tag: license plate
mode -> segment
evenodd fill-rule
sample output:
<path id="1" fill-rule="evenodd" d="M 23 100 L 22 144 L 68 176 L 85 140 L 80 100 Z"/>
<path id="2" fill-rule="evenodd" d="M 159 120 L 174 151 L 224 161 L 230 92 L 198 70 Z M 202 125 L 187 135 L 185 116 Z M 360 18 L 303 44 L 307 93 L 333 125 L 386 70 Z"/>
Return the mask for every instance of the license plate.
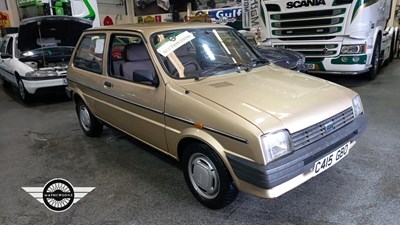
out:
<path id="1" fill-rule="evenodd" d="M 318 174 L 324 171 L 332 166 L 342 159 L 347 155 L 349 151 L 349 147 L 350 143 L 348 143 L 326 156 L 317 161 L 314 165 L 314 173 L 317 174 Z"/>
<path id="2" fill-rule="evenodd" d="M 315 69 L 315 64 L 305 64 L 305 66 L 308 67 L 306 68 L 311 70 Z"/>

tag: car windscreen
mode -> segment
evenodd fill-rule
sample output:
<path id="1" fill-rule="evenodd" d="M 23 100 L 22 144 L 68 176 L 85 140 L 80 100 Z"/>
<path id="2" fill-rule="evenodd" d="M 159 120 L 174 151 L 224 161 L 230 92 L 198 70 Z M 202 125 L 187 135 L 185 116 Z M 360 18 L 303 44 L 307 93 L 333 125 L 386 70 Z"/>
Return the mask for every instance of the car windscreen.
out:
<path id="1" fill-rule="evenodd" d="M 214 76 L 247 69 L 253 66 L 259 62 L 261 56 L 253 49 L 249 43 L 238 35 L 236 31 L 232 29 L 222 28 L 206 28 L 204 29 L 178 30 L 165 32 L 154 34 L 152 38 L 154 48 L 168 75 L 176 79 L 186 79 L 210 76 Z"/>

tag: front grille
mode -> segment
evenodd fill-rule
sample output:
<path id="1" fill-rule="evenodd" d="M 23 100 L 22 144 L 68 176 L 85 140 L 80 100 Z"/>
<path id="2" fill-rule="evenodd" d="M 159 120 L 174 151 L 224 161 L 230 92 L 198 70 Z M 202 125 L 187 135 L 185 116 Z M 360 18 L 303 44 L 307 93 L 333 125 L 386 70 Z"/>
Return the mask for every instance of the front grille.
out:
<path id="1" fill-rule="evenodd" d="M 326 136 L 332 133 L 337 131 L 354 120 L 354 117 L 352 107 L 351 107 L 321 122 L 294 133 L 291 136 L 294 151 L 297 150 L 317 141 Z M 326 127 L 329 126 L 329 128 Z"/>
<path id="2" fill-rule="evenodd" d="M 327 17 L 331 17 L 339 15 L 344 14 L 346 10 L 345 8 L 341 8 L 339 9 L 322 10 L 318 11 L 310 11 L 293 13 L 277 14 L 275 14 L 271 15 L 271 19 L 276 20 L 288 20 L 305 19 L 310 18 Z"/>
<path id="3" fill-rule="evenodd" d="M 337 44 L 319 44 L 293 45 L 288 44 L 286 45 L 274 45 L 274 47 L 284 48 L 286 49 L 295 50 L 293 51 L 299 52 L 303 54 L 307 57 L 325 57 L 337 55 L 339 52 L 339 45 Z"/>
<path id="4" fill-rule="evenodd" d="M 302 27 L 317 26 L 334 25 L 342 23 L 344 19 L 345 18 L 341 17 L 339 18 L 323 19 L 319 19 L 302 21 L 298 21 L 282 22 L 274 22 L 272 23 L 272 27 L 277 28 L 283 28 Z"/>
<path id="5" fill-rule="evenodd" d="M 312 36 L 318 35 L 321 36 L 333 36 L 337 34 L 343 30 L 344 22 L 344 15 L 346 11 L 346 8 L 335 8 L 337 9 L 322 10 L 308 11 L 304 12 L 286 13 L 277 13 L 269 11 L 271 20 L 272 34 L 281 37 Z"/>

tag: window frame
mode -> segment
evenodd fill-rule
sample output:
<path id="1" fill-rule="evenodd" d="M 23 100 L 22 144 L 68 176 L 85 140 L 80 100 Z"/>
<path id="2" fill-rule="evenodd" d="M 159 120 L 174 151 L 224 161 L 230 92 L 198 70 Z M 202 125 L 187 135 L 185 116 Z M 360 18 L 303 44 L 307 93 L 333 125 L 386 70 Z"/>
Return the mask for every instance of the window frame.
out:
<path id="1" fill-rule="evenodd" d="M 95 32 L 97 33 L 84 33 L 80 39 L 79 43 L 76 47 L 76 49 L 75 54 L 74 54 L 72 63 L 74 67 L 89 72 L 100 75 L 103 75 L 104 69 L 104 61 L 106 56 L 105 53 L 107 49 L 106 48 L 107 36 L 108 36 L 106 32 L 102 33 Z M 101 54 L 102 58 L 101 56 L 100 69 L 100 71 L 97 71 L 89 69 L 87 69 L 91 67 L 86 68 L 81 66 L 79 66 L 77 65 L 76 60 L 78 56 L 79 51 L 84 39 L 89 36 L 102 36 L 103 38 L 104 43 L 103 44 L 103 51 Z"/>
<path id="2" fill-rule="evenodd" d="M 106 65 L 107 67 L 106 72 L 107 76 L 111 78 L 129 82 L 142 85 L 156 87 L 158 86 L 160 79 L 158 74 L 156 65 L 153 58 L 152 58 L 150 50 L 152 50 L 152 48 L 148 48 L 147 43 L 146 45 L 147 41 L 141 33 L 137 33 L 135 32 L 131 33 L 121 32 L 110 33 L 109 38 L 107 57 L 107 61 Z M 111 73 L 112 63 L 112 53 L 114 41 L 116 36 L 129 36 L 141 39 L 141 43 L 145 46 L 155 72 L 155 77 L 154 84 L 148 84 L 128 79 L 126 79 L 122 76 L 114 75 Z"/>

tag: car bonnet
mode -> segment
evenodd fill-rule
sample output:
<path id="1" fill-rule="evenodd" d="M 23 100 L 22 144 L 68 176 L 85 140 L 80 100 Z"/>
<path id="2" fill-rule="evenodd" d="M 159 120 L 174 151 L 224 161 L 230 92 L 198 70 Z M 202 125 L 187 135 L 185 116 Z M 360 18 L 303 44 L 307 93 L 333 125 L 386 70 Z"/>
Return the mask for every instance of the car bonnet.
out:
<path id="1" fill-rule="evenodd" d="M 266 66 L 257 68 L 248 73 L 244 72 L 240 74 L 227 74 L 209 78 L 188 84 L 181 85 L 186 89 L 222 106 L 247 120 L 265 132 L 271 129 L 270 124 L 279 120 L 290 132 L 294 132 L 323 120 L 351 106 L 351 97 L 355 95 L 353 91 L 333 83 L 317 78 L 281 68 L 276 66 Z"/>
<path id="2" fill-rule="evenodd" d="M 74 47 L 78 40 L 84 30 L 92 27 L 92 21 L 85 19 L 76 17 L 66 16 L 44 16 L 40 17 L 34 17 L 26 19 L 21 21 L 19 29 L 18 38 L 18 49 L 23 52 L 34 49 L 40 48 L 40 39 L 49 39 L 54 38 L 57 42 L 57 46 L 70 46 Z"/>

